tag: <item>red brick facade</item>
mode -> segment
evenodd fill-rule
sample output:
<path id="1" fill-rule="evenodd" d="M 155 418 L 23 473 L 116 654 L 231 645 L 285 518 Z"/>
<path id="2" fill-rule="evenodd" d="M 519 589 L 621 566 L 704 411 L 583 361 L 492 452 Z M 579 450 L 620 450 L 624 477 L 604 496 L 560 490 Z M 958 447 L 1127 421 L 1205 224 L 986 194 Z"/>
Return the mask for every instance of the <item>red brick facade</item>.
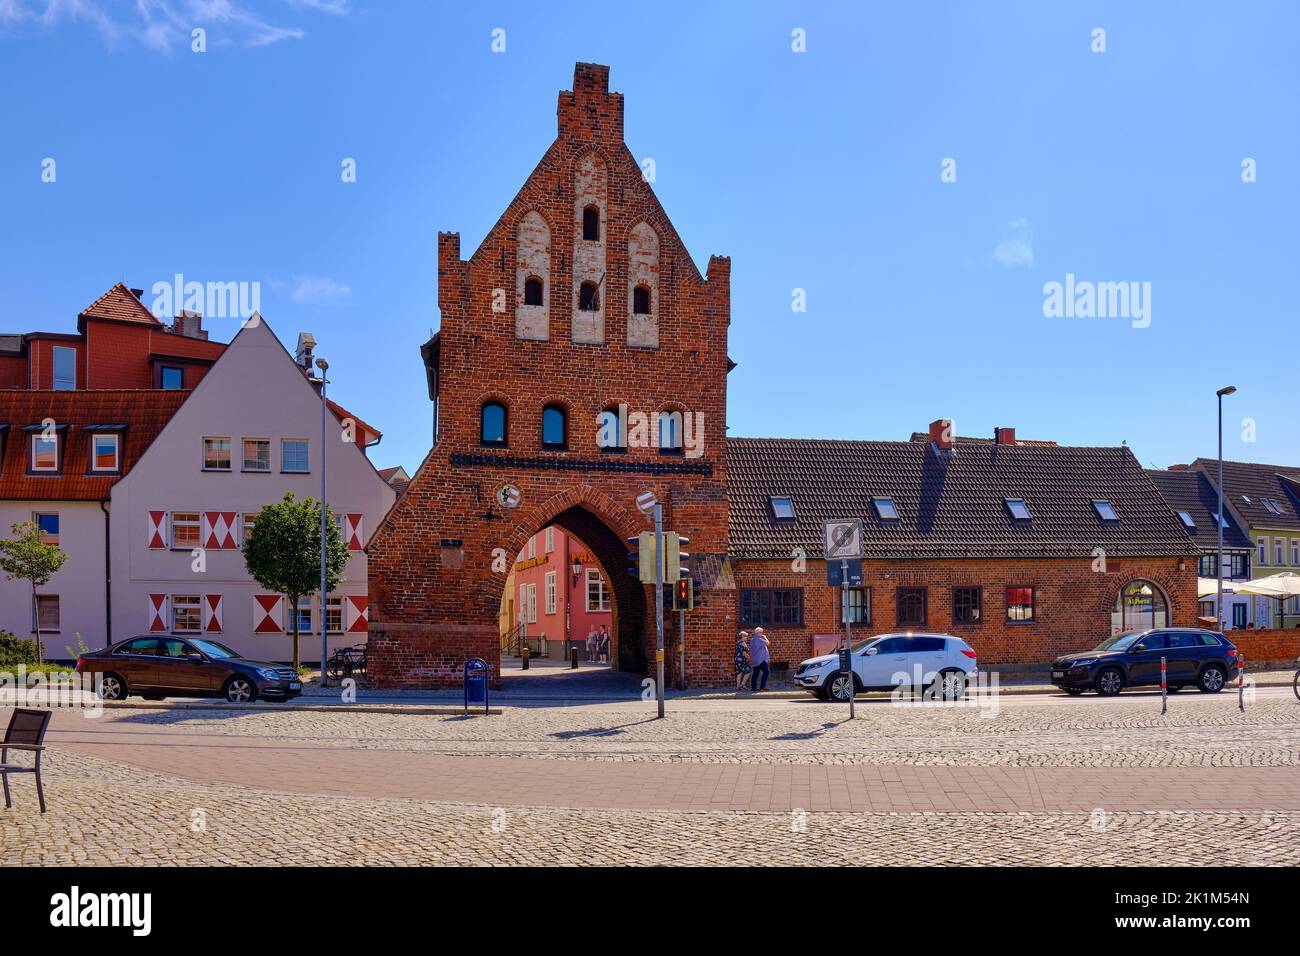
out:
<path id="1" fill-rule="evenodd" d="M 581 63 L 575 73 L 574 91 L 559 95 L 559 136 L 476 252 L 462 261 L 458 234 L 439 235 L 439 301 L 441 324 L 437 345 L 438 440 L 370 545 L 371 662 L 380 680 L 390 684 L 456 684 L 466 655 L 482 656 L 499 669 L 497 617 L 509 564 L 531 535 L 554 522 L 598 555 L 613 584 L 614 628 L 611 657 L 626 669 L 645 670 L 654 657 L 645 644 L 655 621 L 647 590 L 624 573 L 628 538 L 649 526 L 635 506 L 636 495 L 652 489 L 665 505 L 665 526 L 691 535 L 691 552 L 725 553 L 728 543 L 724 447 L 730 260 L 714 257 L 702 277 L 623 141 L 623 97 L 608 91 L 608 68 Z M 600 411 L 620 403 L 651 416 L 665 410 L 702 415 L 703 455 L 662 454 L 651 446 L 616 452 L 597 446 Z M 603 249 L 603 342 L 575 341 L 575 253 L 590 265 L 591 247 L 583 248 L 580 187 L 599 208 Z M 648 226 L 657 238 L 657 347 L 629 344 L 631 243 Z M 523 320 L 519 256 L 521 219 L 539 213 L 550 232 L 549 257 L 530 271 L 547 272 L 543 338 L 519 338 Z M 686 641 L 700 661 L 731 653 L 729 610 L 718 600 L 690 619 Z M 508 444 L 501 448 L 480 447 L 480 407 L 490 399 L 508 408 Z M 541 411 L 552 402 L 568 412 L 567 450 L 542 449 Z M 519 507 L 506 510 L 494 496 L 507 482 L 522 491 Z"/>

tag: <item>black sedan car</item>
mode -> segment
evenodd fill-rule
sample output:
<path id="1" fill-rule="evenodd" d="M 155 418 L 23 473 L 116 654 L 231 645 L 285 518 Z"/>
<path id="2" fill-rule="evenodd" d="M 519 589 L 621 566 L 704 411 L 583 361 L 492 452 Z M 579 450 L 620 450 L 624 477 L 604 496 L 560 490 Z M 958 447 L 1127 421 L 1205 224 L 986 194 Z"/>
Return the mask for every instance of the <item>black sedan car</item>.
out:
<path id="1" fill-rule="evenodd" d="M 1204 693 L 1218 693 L 1237 672 L 1237 649 L 1222 633 L 1192 628 L 1157 628 L 1127 632 L 1109 638 L 1090 651 L 1058 657 L 1051 665 L 1051 682 L 1073 696 L 1092 688 L 1105 697 L 1117 695 L 1127 686 L 1159 686 L 1161 682 L 1161 658 L 1165 658 L 1167 688 L 1172 693 L 1194 684 Z"/>
<path id="2" fill-rule="evenodd" d="M 241 658 L 235 651 L 213 640 L 202 638 L 183 638 L 165 635 L 134 637 L 98 651 L 87 653 L 77 659 L 76 672 L 97 675 L 97 691 L 105 700 L 121 700 L 132 694 L 149 699 L 160 699 L 167 696 L 222 697 L 231 702 L 250 702 L 260 698 L 285 700 L 301 694 L 302 684 L 299 674 L 290 666 Z"/>

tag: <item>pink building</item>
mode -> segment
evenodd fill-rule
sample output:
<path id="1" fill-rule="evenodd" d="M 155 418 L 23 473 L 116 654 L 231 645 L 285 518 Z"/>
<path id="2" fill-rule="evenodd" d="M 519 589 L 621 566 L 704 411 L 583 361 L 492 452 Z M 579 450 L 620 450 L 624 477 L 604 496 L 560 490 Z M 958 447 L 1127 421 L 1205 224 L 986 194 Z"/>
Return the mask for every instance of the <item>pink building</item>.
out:
<path id="1" fill-rule="evenodd" d="M 510 622 L 513 645 L 521 632 L 526 637 L 532 653 L 554 658 L 563 657 L 566 639 L 578 643 L 580 661 L 586 659 L 585 641 L 590 629 L 611 628 L 611 598 L 610 585 L 600 564 L 583 544 L 552 525 L 530 538 L 518 556 L 512 572 L 512 586 L 504 593 L 503 622 Z"/>

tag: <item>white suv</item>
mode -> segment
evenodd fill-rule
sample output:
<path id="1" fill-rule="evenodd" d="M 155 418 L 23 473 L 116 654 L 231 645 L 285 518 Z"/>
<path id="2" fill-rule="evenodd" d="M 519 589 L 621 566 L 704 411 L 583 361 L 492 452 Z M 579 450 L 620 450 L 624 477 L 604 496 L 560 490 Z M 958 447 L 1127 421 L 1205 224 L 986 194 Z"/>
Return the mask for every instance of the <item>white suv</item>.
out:
<path id="1" fill-rule="evenodd" d="M 978 674 L 976 653 L 964 640 L 947 634 L 909 633 L 886 634 L 855 644 L 851 653 L 855 692 L 883 690 L 890 691 L 899 686 L 918 686 L 950 700 L 959 698 L 964 692 L 967 682 Z M 848 701 L 849 692 L 848 675 L 840 669 L 839 654 L 835 652 L 806 660 L 795 671 L 795 683 L 823 700 Z"/>

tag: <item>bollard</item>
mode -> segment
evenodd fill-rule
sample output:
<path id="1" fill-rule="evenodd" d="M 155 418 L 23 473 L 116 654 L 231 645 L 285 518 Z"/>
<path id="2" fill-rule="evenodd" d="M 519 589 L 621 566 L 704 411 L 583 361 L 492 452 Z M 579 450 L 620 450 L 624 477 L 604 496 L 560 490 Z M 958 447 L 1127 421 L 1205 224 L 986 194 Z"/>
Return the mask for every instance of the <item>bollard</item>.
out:
<path id="1" fill-rule="evenodd" d="M 530 650 L 526 642 L 523 642 L 521 648 L 521 670 L 529 670 Z"/>
<path id="2" fill-rule="evenodd" d="M 1161 715 L 1164 716 L 1167 711 L 1167 657 L 1161 656 L 1161 678 L 1162 706 Z"/>
<path id="3" fill-rule="evenodd" d="M 576 646 L 570 648 L 570 669 L 578 669 L 579 664 L 578 661 L 578 651 Z"/>
<path id="4" fill-rule="evenodd" d="M 1244 669 L 1245 671 L 1244 654 L 1239 650 L 1237 656 L 1239 670 L 1238 671 L 1239 711 L 1244 713 Z"/>

